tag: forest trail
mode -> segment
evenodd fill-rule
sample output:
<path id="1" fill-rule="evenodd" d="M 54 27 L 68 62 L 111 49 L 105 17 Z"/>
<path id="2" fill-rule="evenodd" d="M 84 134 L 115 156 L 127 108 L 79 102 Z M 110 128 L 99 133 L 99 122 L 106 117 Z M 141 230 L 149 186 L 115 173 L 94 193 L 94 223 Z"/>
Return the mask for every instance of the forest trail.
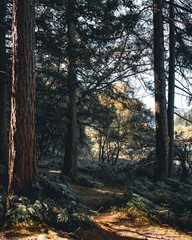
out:
<path id="1" fill-rule="evenodd" d="M 100 212 L 104 208 L 109 207 L 113 204 L 114 206 L 114 202 L 118 202 L 119 203 L 124 200 L 124 193 L 125 193 L 123 189 L 120 189 L 116 187 L 105 186 L 104 184 L 100 185 L 100 187 L 96 188 L 95 186 L 94 188 L 77 185 L 74 185 L 73 183 L 72 187 L 74 192 L 76 192 L 78 196 L 79 196 L 82 202 L 92 210 Z"/>
<path id="2" fill-rule="evenodd" d="M 133 221 L 128 220 L 126 215 L 122 213 L 118 212 L 119 213 L 104 213 L 97 215 L 99 216 L 94 217 L 93 221 L 97 226 L 93 228 L 89 228 L 89 227 L 78 230 L 76 234 L 79 238 L 77 239 L 86 240 L 128 240 L 130 239 L 135 240 L 139 239 L 152 240 L 162 239 L 163 240 L 187 240 L 192 239 L 191 237 L 180 233 L 175 230 L 169 228 L 169 229 L 165 227 L 153 226 L 146 222 L 137 220 Z"/>
<path id="3" fill-rule="evenodd" d="M 42 233 L 34 233 L 26 232 L 16 234 L 14 230 L 10 230 L 6 232 L 0 232 L 0 240 L 140 240 L 138 239 L 147 240 L 192 240 L 191 235 L 182 233 L 171 228 L 167 226 L 161 226 L 153 224 L 152 225 L 147 221 L 137 218 L 131 219 L 126 216 L 123 212 L 117 211 L 112 211 L 105 210 L 118 203 L 124 202 L 124 195 L 125 193 L 123 187 L 116 187 L 107 185 L 101 182 L 97 187 L 88 187 L 77 184 L 71 184 L 73 189 L 78 195 L 83 203 L 93 210 L 93 214 L 91 216 L 91 224 L 84 224 L 72 233 L 68 233 L 49 228 L 42 229 Z"/>
<path id="4" fill-rule="evenodd" d="M 79 196 L 84 203 L 93 210 L 100 211 L 102 212 L 95 215 L 92 218 L 93 226 L 89 226 L 78 229 L 75 234 L 78 240 L 130 240 L 144 239 L 147 240 L 155 240 L 159 239 L 166 240 L 188 240 L 192 239 L 191 235 L 184 234 L 171 228 L 166 226 L 150 225 L 150 223 L 142 220 L 143 219 L 136 219 L 132 220 L 127 217 L 124 213 L 120 212 L 103 212 L 103 207 L 110 206 L 110 201 L 116 202 L 115 200 L 119 201 L 123 200 L 124 195 L 124 191 L 115 187 L 111 187 L 103 185 L 99 188 L 93 188 L 76 185 L 73 185 L 73 189 Z"/>

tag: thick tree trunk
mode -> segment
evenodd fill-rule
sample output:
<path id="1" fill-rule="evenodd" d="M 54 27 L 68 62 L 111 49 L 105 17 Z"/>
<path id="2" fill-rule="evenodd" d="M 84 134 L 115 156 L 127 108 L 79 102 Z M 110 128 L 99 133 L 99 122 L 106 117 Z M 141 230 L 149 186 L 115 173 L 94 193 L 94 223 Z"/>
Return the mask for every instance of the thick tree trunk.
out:
<path id="1" fill-rule="evenodd" d="M 9 195 L 12 191 L 19 193 L 29 190 L 32 185 L 36 183 L 37 179 L 36 152 L 35 125 L 35 71 L 34 48 L 34 4 L 33 0 L 13 0 L 13 20 L 12 24 L 13 40 L 13 52 L 12 75 L 11 102 L 11 109 L 10 132 L 9 139 L 10 143 L 9 148 L 9 187 L 8 191 Z"/>
<path id="2" fill-rule="evenodd" d="M 5 35 L 5 23 L 6 5 L 5 0 L 0 0 L 0 164 L 4 164 L 7 168 L 8 162 L 8 148 L 7 127 L 7 75 L 6 70 L 7 72 L 6 63 L 7 61 L 6 56 Z"/>
<path id="3" fill-rule="evenodd" d="M 168 132 L 169 150 L 169 164 L 168 175 L 170 178 L 173 177 L 173 167 L 174 147 L 174 111 L 175 83 L 175 36 L 174 17 L 174 0 L 170 0 L 170 28 L 169 39 L 170 43 L 169 44 L 170 48 L 169 53 L 170 51 L 169 62 L 169 76 L 168 95 Z"/>
<path id="4" fill-rule="evenodd" d="M 162 0 L 154 0 L 153 3 L 154 11 L 153 15 L 154 27 L 154 74 L 155 96 L 155 104 L 156 126 L 156 157 L 154 173 L 154 181 L 166 181 L 168 177 L 168 139 L 167 118 L 166 101 L 165 86 L 164 59 L 164 42 L 163 29 L 162 8 L 163 8 L 162 4 Z"/>
<path id="5" fill-rule="evenodd" d="M 67 15 L 68 19 L 68 69 L 67 88 L 68 92 L 67 99 L 67 130 L 66 134 L 65 153 L 63 168 L 63 173 L 75 179 L 76 178 L 77 170 L 76 168 L 77 164 L 77 121 L 76 98 L 76 87 L 77 83 L 76 74 L 76 34 L 73 16 L 74 16 L 73 11 L 73 3 L 72 1 L 69 3 Z"/>

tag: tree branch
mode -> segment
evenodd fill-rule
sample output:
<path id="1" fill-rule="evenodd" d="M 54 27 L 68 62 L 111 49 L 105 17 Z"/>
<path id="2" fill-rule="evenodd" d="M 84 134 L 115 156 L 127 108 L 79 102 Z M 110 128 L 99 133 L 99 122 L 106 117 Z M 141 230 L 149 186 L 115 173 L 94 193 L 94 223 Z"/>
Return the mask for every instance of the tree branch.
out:
<path id="1" fill-rule="evenodd" d="M 174 114 L 183 119 L 191 123 L 192 123 L 192 121 L 186 118 L 175 112 L 174 113 Z"/>

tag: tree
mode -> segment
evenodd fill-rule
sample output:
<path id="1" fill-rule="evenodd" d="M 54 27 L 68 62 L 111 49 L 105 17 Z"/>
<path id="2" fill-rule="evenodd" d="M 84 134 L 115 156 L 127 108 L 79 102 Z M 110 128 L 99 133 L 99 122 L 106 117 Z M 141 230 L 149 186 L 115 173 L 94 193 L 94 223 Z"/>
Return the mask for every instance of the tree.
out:
<path id="1" fill-rule="evenodd" d="M 37 21 L 37 40 L 38 62 L 37 66 L 38 76 L 38 99 L 37 108 L 38 130 L 42 131 L 38 133 L 38 145 L 42 149 L 48 149 L 56 153 L 58 149 L 62 148 L 64 153 L 63 141 L 64 136 L 66 140 L 66 150 L 69 145 L 68 136 L 65 136 L 66 131 L 65 126 L 66 126 L 65 117 L 69 113 L 69 109 L 64 100 L 69 92 L 69 62 L 70 53 L 75 60 L 71 59 L 70 62 L 74 61 L 76 75 L 73 81 L 77 83 L 71 86 L 76 89 L 76 94 L 78 114 L 78 131 L 83 128 L 79 124 L 87 118 L 86 114 L 83 114 L 86 105 L 93 95 L 99 94 L 115 81 L 119 81 L 123 78 L 127 79 L 127 75 L 132 74 L 131 71 L 133 64 L 134 53 L 130 54 L 124 54 L 124 50 L 131 51 L 132 47 L 131 42 L 131 36 L 129 43 L 126 33 L 133 29 L 137 20 L 136 14 L 128 12 L 119 17 L 123 22 L 123 24 L 115 17 L 114 12 L 118 9 L 117 2 L 113 0 L 107 1 L 107 5 L 103 4 L 103 0 L 99 1 L 67 1 L 63 2 L 55 1 L 49 2 L 39 1 L 37 9 L 38 18 Z M 76 43 L 70 45 L 66 38 L 69 18 L 75 27 L 74 31 L 76 36 Z M 69 8 L 73 9 L 73 13 L 69 16 L 68 11 L 72 11 Z M 128 61 L 130 65 L 128 72 L 127 70 Z M 120 40 L 123 31 L 124 33 L 123 39 Z M 114 24 L 108 24 L 114 19 Z"/>
<path id="2" fill-rule="evenodd" d="M 68 44 L 67 53 L 68 61 L 67 65 L 68 69 L 67 84 L 67 114 L 66 119 L 67 117 L 67 125 L 65 145 L 65 154 L 63 166 L 63 173 L 70 176 L 76 178 L 77 153 L 77 119 L 76 96 L 77 79 L 76 72 L 76 35 L 74 17 L 74 1 L 70 1 L 68 4 L 67 8 L 68 34 Z"/>
<path id="3" fill-rule="evenodd" d="M 168 86 L 168 134 L 169 154 L 169 161 L 168 176 L 171 177 L 173 176 L 173 167 L 174 147 L 174 108 L 175 88 L 175 36 L 174 17 L 174 0 L 170 0 L 170 23 L 169 42 L 169 79 Z"/>
<path id="4" fill-rule="evenodd" d="M 12 22 L 13 42 L 12 78 L 11 89 L 11 117 L 10 121 L 9 148 L 9 180 L 8 193 L 11 194 L 12 192 L 19 193 L 27 191 L 36 183 L 37 179 L 36 152 L 35 129 L 35 71 L 34 48 L 34 4 L 33 0 L 20 0 L 22 1 L 13 0 L 13 18 Z"/>
<path id="5" fill-rule="evenodd" d="M 192 128 L 191 126 L 187 126 L 183 124 L 179 124 L 179 125 L 175 127 L 175 155 L 180 162 L 180 165 L 182 169 L 181 178 L 182 181 L 186 181 L 186 180 L 190 173 L 192 167 L 191 150 L 190 150 L 192 139 Z M 182 119 L 183 122 L 186 120 Z"/>
<path id="6" fill-rule="evenodd" d="M 179 92 L 181 94 L 185 97 L 189 104 L 191 103 L 192 95 L 190 87 L 191 71 L 192 47 L 191 49 L 192 41 L 192 33 L 191 35 L 192 29 L 191 19 L 192 13 L 192 9 L 190 6 L 191 1 L 188 0 L 184 1 L 175 1 L 174 8 L 175 6 L 175 33 L 176 51 L 175 56 L 176 54 L 176 74 L 178 74 L 179 78 L 177 76 L 175 87 Z"/>
<path id="7" fill-rule="evenodd" d="M 163 8 L 163 0 L 153 0 L 153 12 L 154 34 L 154 74 L 155 96 L 155 105 L 156 127 L 156 154 L 154 174 L 154 181 L 162 180 L 160 181 L 166 181 L 168 177 L 168 138 L 167 115 L 166 103 L 165 86 L 166 88 L 165 80 L 164 57 L 164 45 L 163 22 L 162 12 Z"/>
<path id="8" fill-rule="evenodd" d="M 37 149 L 37 156 L 39 160 L 45 157 L 53 156 L 64 155 L 64 147 L 66 128 L 66 123 L 65 119 L 66 111 L 66 97 L 67 93 L 66 89 L 67 75 L 67 53 L 66 49 L 67 43 L 67 29 L 65 13 L 63 10 L 63 2 L 54 1 L 43 3 L 45 2 L 41 0 L 36 3 L 36 49 L 36 90 L 36 109 L 37 107 L 36 116 L 36 127 Z"/>
<path id="9" fill-rule="evenodd" d="M 147 147 L 153 147 L 153 135 L 152 121 L 153 119 L 150 113 L 141 102 L 134 97 L 133 91 L 128 85 L 122 84 L 117 84 L 112 86 L 111 86 L 104 92 L 100 96 L 100 103 L 98 103 L 93 111 L 95 111 L 95 115 L 92 119 L 92 131 L 90 127 L 89 133 L 93 141 L 94 151 L 99 153 L 99 160 L 103 162 L 106 161 L 114 166 L 117 162 L 120 154 L 129 152 L 128 148 L 129 149 L 140 150 Z"/>
<path id="10" fill-rule="evenodd" d="M 8 165 L 8 149 L 7 128 L 7 75 L 7 71 L 6 62 L 7 64 L 6 56 L 5 35 L 5 21 L 6 5 L 6 1 L 4 0 L 0 0 L 0 51 L 0 163 L 6 166 Z"/>

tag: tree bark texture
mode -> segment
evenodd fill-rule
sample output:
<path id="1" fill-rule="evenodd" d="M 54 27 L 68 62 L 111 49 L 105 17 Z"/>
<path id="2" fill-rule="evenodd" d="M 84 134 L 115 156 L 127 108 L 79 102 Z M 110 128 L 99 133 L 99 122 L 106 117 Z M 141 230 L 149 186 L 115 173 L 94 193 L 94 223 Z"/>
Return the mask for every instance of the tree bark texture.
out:
<path id="1" fill-rule="evenodd" d="M 0 164 L 2 164 L 6 166 L 8 166 L 8 147 L 7 126 L 7 67 L 6 65 L 7 61 L 6 56 L 5 35 L 5 23 L 6 5 L 5 0 L 0 0 Z"/>
<path id="2" fill-rule="evenodd" d="M 76 171 L 77 161 L 77 120 L 76 97 L 76 87 L 77 83 L 76 70 L 76 34 L 74 21 L 73 16 L 74 16 L 73 9 L 73 0 L 69 3 L 67 15 L 68 21 L 68 46 L 67 50 L 68 56 L 68 67 L 67 88 L 68 92 L 67 99 L 67 114 L 66 118 L 67 122 L 66 139 L 65 148 L 65 152 L 63 168 L 63 173 L 74 178 L 76 178 L 76 174 L 77 170 Z"/>
<path id="3" fill-rule="evenodd" d="M 34 46 L 34 4 L 33 0 L 13 0 L 13 18 L 12 23 L 13 45 L 12 79 L 11 90 L 11 118 L 10 122 L 9 147 L 9 186 L 8 193 L 12 192 L 12 190 L 17 193 L 28 191 L 37 180 L 36 151 L 35 126 L 35 69 Z"/>
<path id="4" fill-rule="evenodd" d="M 175 35 L 174 16 L 174 0 L 170 0 L 170 20 L 169 45 L 169 55 L 170 53 L 169 60 L 169 75 L 168 94 L 168 131 L 169 151 L 169 164 L 168 175 L 170 178 L 173 177 L 173 168 L 174 148 L 174 108 L 175 88 Z"/>
<path id="5" fill-rule="evenodd" d="M 166 181 L 168 177 L 168 132 L 167 121 L 166 98 L 165 89 L 166 85 L 165 81 L 164 64 L 164 44 L 163 27 L 162 8 L 163 10 L 162 0 L 153 0 L 153 11 L 154 33 L 154 74 L 155 96 L 155 104 L 156 126 L 156 156 L 154 174 L 154 181 Z"/>

